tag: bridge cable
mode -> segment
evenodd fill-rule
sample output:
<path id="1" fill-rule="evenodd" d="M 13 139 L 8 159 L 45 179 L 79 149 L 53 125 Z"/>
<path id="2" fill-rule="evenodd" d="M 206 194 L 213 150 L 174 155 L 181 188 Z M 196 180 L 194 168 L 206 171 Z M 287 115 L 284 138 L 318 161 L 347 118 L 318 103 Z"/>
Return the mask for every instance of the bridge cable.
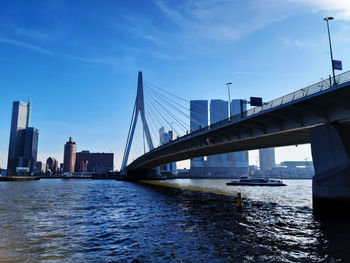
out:
<path id="1" fill-rule="evenodd" d="M 174 130 L 178 136 L 181 136 L 179 132 L 177 132 L 177 131 L 171 124 L 171 123 L 167 122 L 169 121 L 165 119 L 164 114 L 162 114 L 160 109 L 158 105 L 153 103 L 151 99 L 150 102 L 150 103 L 153 107 L 169 126 L 170 127 L 169 130 Z M 167 112 L 165 112 L 168 116 L 169 118 L 169 115 L 171 120 L 172 116 Z M 174 123 L 181 128 L 182 128 L 182 127 L 178 125 L 180 124 Z M 163 127 L 164 127 L 164 125 L 160 125 Z"/>
<path id="2" fill-rule="evenodd" d="M 189 117 L 188 115 L 177 108 L 163 98 L 158 96 L 158 98 L 165 102 L 168 105 L 175 110 L 180 113 L 189 120 L 190 119 L 190 115 Z M 181 124 L 187 125 L 188 125 L 188 124 L 183 121 L 180 118 L 179 120 L 183 123 Z M 186 126 L 186 129 L 189 130 L 188 127 L 189 126 Z M 156 94 L 152 94 L 155 95 L 156 97 Z"/>
<path id="3" fill-rule="evenodd" d="M 197 124 L 198 125 L 202 126 L 202 123 L 201 123 L 194 118 L 191 119 L 190 116 L 179 109 L 177 108 L 169 102 L 164 99 L 164 97 L 160 97 L 160 99 L 162 99 L 164 101 L 170 106 L 187 118 L 187 120 L 191 121 Z M 192 114 L 194 114 L 201 117 L 203 116 L 201 115 L 200 114 L 196 112 L 192 112 Z M 181 106 L 187 110 L 189 111 L 190 110 L 186 108 L 181 105 L 179 106 Z M 188 130 L 190 133 L 190 126 Z M 207 125 L 209 124 L 205 125 L 205 126 L 209 126 Z M 156 90 L 151 89 L 154 91 Z M 170 100 L 169 98 L 166 99 Z M 164 96 L 163 94 L 162 96 Z M 185 124 L 187 125 L 189 124 Z M 187 127 L 189 126 L 185 126 Z"/>
<path id="4" fill-rule="evenodd" d="M 147 91 L 145 92 L 148 93 L 149 96 L 153 98 L 156 103 L 162 108 L 163 108 L 164 111 L 173 118 L 173 120 L 178 122 L 180 128 L 181 125 L 182 126 L 186 134 L 187 129 L 188 130 L 184 124 L 183 124 L 184 122 L 180 120 L 175 116 L 165 107 L 157 100 Z"/>
<path id="5" fill-rule="evenodd" d="M 158 144 L 158 146 L 160 145 L 159 138 L 159 132 L 157 132 L 157 128 L 154 127 L 158 126 L 154 124 L 156 123 L 155 120 L 156 119 L 151 117 L 153 116 L 154 117 L 154 114 L 152 114 L 150 105 L 148 108 L 147 106 L 147 111 L 145 111 L 146 115 L 146 119 L 148 119 L 151 127 L 154 134 L 152 134 L 152 138 L 153 137 L 155 138 L 154 142 Z"/>
<path id="6" fill-rule="evenodd" d="M 165 95 L 161 93 L 155 89 L 154 89 L 150 86 L 146 84 L 145 87 L 146 87 L 156 93 L 160 96 L 167 98 L 168 100 L 173 102 L 175 104 L 184 109 L 188 111 L 190 111 L 190 109 L 189 108 L 182 105 L 175 101 L 175 100 L 165 96 Z"/>
<path id="7" fill-rule="evenodd" d="M 150 106 L 151 104 L 152 106 L 163 120 L 168 124 L 170 128 L 170 129 L 168 130 L 173 129 L 176 134 L 180 137 L 181 136 L 179 132 L 173 127 L 172 126 L 164 116 L 165 115 L 161 113 L 158 107 L 158 106 L 155 105 L 152 100 L 148 101 L 150 102 Z M 162 125 L 163 127 L 165 126 L 163 125 Z"/>
<path id="8" fill-rule="evenodd" d="M 170 95 L 179 99 L 188 103 L 192 102 L 191 101 L 184 99 L 165 90 L 147 81 L 146 82 L 146 83 L 148 87 L 150 86 L 162 91 Z M 221 118 L 221 113 L 220 113 L 216 111 L 210 111 L 213 112 L 217 117 Z M 207 111 L 209 111 L 209 108 L 206 108 L 200 105 L 195 105 L 198 107 L 203 109 Z M 230 103 L 229 101 L 228 103 Z M 193 113 L 195 113 L 194 111 Z"/>

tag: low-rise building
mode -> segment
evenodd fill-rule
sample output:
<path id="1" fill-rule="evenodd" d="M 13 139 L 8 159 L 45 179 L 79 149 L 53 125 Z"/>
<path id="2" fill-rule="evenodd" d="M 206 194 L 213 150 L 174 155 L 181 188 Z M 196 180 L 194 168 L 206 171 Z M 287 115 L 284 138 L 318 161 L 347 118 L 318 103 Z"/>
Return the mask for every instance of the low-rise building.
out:
<path id="1" fill-rule="evenodd" d="M 114 155 L 113 153 L 91 153 L 87 151 L 76 152 L 75 172 L 79 172 L 82 173 L 86 172 L 101 173 L 105 173 L 113 171 L 113 167 Z"/>

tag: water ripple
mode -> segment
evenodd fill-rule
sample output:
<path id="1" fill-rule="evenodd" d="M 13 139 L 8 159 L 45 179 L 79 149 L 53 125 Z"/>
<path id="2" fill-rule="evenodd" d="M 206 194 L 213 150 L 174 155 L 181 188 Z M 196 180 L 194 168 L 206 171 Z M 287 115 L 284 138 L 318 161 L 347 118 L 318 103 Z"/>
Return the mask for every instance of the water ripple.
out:
<path id="1" fill-rule="evenodd" d="M 313 218 L 311 208 L 302 201 L 296 207 L 289 202 L 280 203 L 277 194 L 274 203 L 252 200 L 244 200 L 244 209 L 240 212 L 235 209 L 235 198 L 231 195 L 220 195 L 203 192 L 190 191 L 185 188 L 180 189 L 113 181 L 55 180 L 41 180 L 37 182 L 0 182 L 0 262 L 31 262 L 36 261 L 63 262 L 329 262 L 350 261 L 348 247 L 350 247 L 350 231 L 348 222 L 319 222 Z M 294 190 L 290 192 L 283 195 L 293 197 Z M 303 189 L 310 186 L 298 185 Z M 303 201 L 309 199 L 302 196 Z"/>

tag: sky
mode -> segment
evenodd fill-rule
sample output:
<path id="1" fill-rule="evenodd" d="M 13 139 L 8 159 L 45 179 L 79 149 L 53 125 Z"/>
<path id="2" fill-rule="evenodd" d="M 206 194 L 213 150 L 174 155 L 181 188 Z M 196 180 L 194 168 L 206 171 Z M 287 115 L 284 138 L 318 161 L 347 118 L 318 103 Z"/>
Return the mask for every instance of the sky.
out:
<path id="1" fill-rule="evenodd" d="M 333 15 L 336 19 L 330 22 L 334 58 L 343 61 L 343 71 L 350 69 L 350 1 L 346 0 L 218 0 L 82 1 L 46 0 L 26 1 L 13 0 L 0 2 L 0 167 L 5 168 L 7 164 L 12 102 L 18 100 L 32 102 L 32 114 L 31 125 L 40 130 L 38 160 L 44 161 L 50 156 L 62 161 L 64 144 L 71 135 L 76 142 L 78 151 L 111 152 L 115 153 L 115 168 L 119 169 L 125 145 L 136 92 L 138 71 L 142 70 L 144 79 L 186 99 L 227 99 L 226 82 L 231 81 L 231 98 L 248 98 L 252 96 L 259 96 L 268 101 L 312 84 L 329 75 L 331 70 L 327 31 L 324 17 Z M 311 159 L 310 145 L 276 148 L 276 161 Z M 256 164 L 257 151 L 251 151 L 249 163 Z"/>

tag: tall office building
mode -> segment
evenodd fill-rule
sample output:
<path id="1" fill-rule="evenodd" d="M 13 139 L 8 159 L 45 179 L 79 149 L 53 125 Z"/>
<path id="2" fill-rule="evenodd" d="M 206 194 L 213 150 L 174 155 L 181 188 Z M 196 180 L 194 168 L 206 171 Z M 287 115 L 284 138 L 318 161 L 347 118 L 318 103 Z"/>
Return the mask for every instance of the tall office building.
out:
<path id="1" fill-rule="evenodd" d="M 38 139 L 39 131 L 31 127 L 29 128 L 31 112 L 31 102 L 26 103 L 19 101 L 14 101 L 12 111 L 11 126 L 9 148 L 8 158 L 7 173 L 9 175 L 16 175 L 16 167 L 24 167 L 28 168 L 31 173 L 34 171 L 35 164 L 37 156 L 38 143 Z"/>
<path id="2" fill-rule="evenodd" d="M 241 152 L 237 152 L 231 153 L 231 159 L 234 164 L 234 167 L 238 167 L 247 168 L 249 167 L 249 162 L 248 151 L 243 151 Z M 245 111 L 247 110 L 247 104 L 243 102 L 245 100 L 235 99 L 233 100 L 232 100 L 230 105 L 231 107 L 231 116 L 234 116 L 240 114 Z"/>
<path id="3" fill-rule="evenodd" d="M 216 99 L 212 99 L 210 103 L 210 124 L 213 124 L 217 122 L 228 118 L 228 102 L 223 100 Z M 232 166 L 231 163 L 231 155 L 232 154 L 229 153 L 225 154 L 221 154 L 209 156 L 207 158 L 207 165 L 211 167 L 228 167 Z"/>
<path id="4" fill-rule="evenodd" d="M 28 167 L 30 168 L 30 172 L 33 173 L 35 169 L 35 165 L 37 160 L 38 149 L 38 145 L 39 131 L 36 129 L 32 127 L 28 127 L 25 131 L 24 142 L 24 167 Z"/>
<path id="5" fill-rule="evenodd" d="M 191 100 L 190 103 L 190 128 L 191 132 L 207 126 L 208 126 L 208 101 L 206 100 Z"/>
<path id="6" fill-rule="evenodd" d="M 274 168 L 275 166 L 275 152 L 274 148 L 267 148 L 263 149 L 259 149 L 259 157 L 260 169 L 263 170 L 270 170 Z"/>
<path id="7" fill-rule="evenodd" d="M 160 145 L 162 145 L 169 142 L 169 141 L 173 140 L 173 131 L 166 132 L 164 127 L 161 127 L 159 130 L 160 141 Z M 169 172 L 172 171 L 176 171 L 176 163 L 174 162 L 175 163 L 171 163 L 164 165 L 161 166 L 161 171 L 165 171 Z"/>
<path id="8" fill-rule="evenodd" d="M 190 103 L 190 128 L 191 132 L 207 126 L 208 126 L 208 101 L 206 100 L 191 100 Z M 194 167 L 203 167 L 204 165 L 204 157 L 199 157 L 197 158 L 191 159 L 191 163 L 190 164 L 191 168 Z"/>
<path id="9" fill-rule="evenodd" d="M 64 157 L 63 172 L 74 172 L 75 165 L 76 159 L 76 143 L 72 141 L 72 139 L 70 136 L 68 143 L 67 141 L 64 147 Z"/>

